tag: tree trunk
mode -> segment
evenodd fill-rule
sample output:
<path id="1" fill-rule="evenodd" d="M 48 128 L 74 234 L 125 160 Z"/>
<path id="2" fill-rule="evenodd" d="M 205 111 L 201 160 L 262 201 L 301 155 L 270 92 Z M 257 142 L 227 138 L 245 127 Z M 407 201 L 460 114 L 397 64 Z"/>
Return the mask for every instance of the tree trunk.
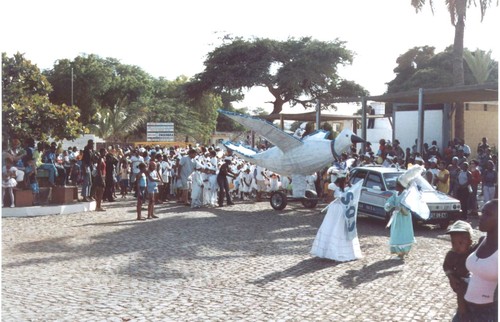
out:
<path id="1" fill-rule="evenodd" d="M 464 85 L 464 69 L 463 62 L 464 40 L 465 18 L 466 5 L 465 0 L 459 0 L 457 6 L 457 19 L 455 27 L 455 35 L 453 49 L 453 81 L 455 86 Z M 464 122 L 464 102 L 456 102 L 455 123 L 455 137 L 457 138 L 464 139 L 465 135 Z"/>
<path id="2" fill-rule="evenodd" d="M 271 115 L 275 114 L 279 114 L 282 110 L 284 103 L 284 101 L 280 99 L 276 99 L 273 103 L 273 112 L 272 110 Z"/>

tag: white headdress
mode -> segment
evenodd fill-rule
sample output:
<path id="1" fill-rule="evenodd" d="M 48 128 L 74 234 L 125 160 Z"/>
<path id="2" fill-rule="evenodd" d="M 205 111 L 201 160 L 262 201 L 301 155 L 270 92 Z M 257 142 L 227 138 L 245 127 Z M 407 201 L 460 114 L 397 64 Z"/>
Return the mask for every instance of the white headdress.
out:
<path id="1" fill-rule="evenodd" d="M 398 182 L 405 188 L 407 188 L 413 180 L 421 176 L 422 172 L 425 171 L 425 168 L 419 165 L 413 165 L 412 167 L 405 172 L 400 176 L 398 178 Z"/>

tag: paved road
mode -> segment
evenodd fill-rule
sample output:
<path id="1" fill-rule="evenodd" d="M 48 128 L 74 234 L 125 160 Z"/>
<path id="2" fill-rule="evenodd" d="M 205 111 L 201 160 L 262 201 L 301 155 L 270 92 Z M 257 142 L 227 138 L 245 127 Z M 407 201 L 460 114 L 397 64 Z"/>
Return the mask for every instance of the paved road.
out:
<path id="1" fill-rule="evenodd" d="M 311 257 L 308 252 L 323 216 L 318 210 L 308 210 L 292 204 L 282 212 L 273 211 L 267 203 L 241 203 L 230 207 L 194 210 L 172 203 L 156 206 L 159 219 L 135 222 L 135 202 L 130 199 L 109 204 L 107 213 L 98 212 L 27 218 L 2 218 L 2 321 L 348 321 L 450 321 L 455 309 L 455 298 L 442 271 L 442 261 L 450 243 L 444 231 L 428 226 L 415 228 L 417 243 L 406 262 L 392 259 L 388 252 L 388 231 L 381 222 L 363 218 L 358 219 L 358 229 L 364 258 L 354 262 L 340 263 Z M 473 219 L 473 226 L 477 226 L 477 219 Z"/>

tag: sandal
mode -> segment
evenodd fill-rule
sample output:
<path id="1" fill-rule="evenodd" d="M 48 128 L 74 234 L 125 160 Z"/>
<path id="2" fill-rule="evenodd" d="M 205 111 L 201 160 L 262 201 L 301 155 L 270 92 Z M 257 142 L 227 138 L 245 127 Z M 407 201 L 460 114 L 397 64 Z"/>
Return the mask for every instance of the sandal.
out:
<path id="1" fill-rule="evenodd" d="M 137 220 L 146 220 L 146 218 L 144 217 L 138 217 Z"/>

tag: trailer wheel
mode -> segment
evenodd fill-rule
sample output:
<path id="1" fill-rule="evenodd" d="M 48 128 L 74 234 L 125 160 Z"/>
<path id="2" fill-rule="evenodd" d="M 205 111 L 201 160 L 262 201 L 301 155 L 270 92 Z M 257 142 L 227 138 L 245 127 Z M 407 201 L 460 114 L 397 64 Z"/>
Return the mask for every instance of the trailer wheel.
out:
<path id="1" fill-rule="evenodd" d="M 318 202 L 318 197 L 316 192 L 312 190 L 306 190 L 305 193 L 305 198 L 301 200 L 302 205 L 306 208 L 313 209 L 311 208 L 315 208 Z"/>
<path id="2" fill-rule="evenodd" d="M 283 192 L 279 191 L 275 191 L 271 194 L 270 201 L 271 207 L 276 210 L 282 210 L 286 207 L 287 203 L 287 197 Z"/>

